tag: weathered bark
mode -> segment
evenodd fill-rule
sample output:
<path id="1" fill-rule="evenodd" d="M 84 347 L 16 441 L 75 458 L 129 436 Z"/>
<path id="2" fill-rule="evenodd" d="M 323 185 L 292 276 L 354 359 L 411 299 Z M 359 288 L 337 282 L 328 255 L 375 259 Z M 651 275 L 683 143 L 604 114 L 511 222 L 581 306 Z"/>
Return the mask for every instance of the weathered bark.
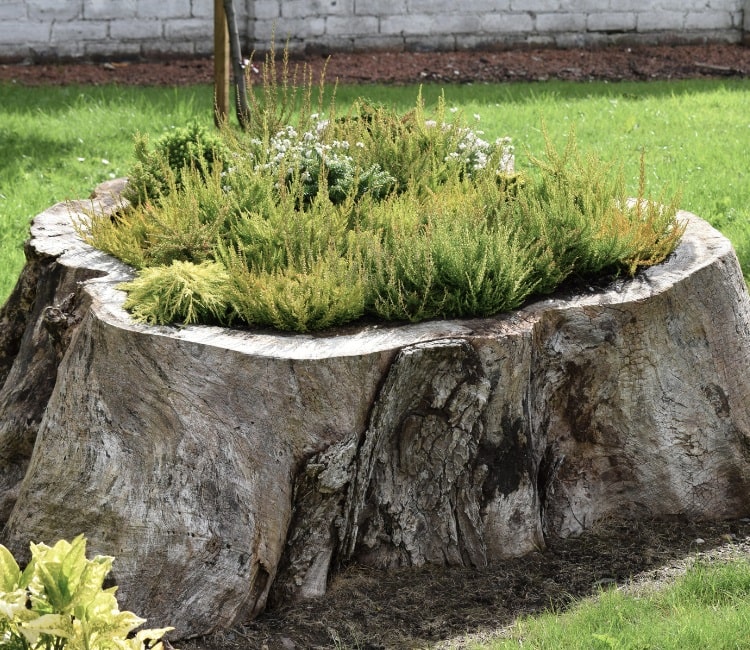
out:
<path id="1" fill-rule="evenodd" d="M 576 535 L 610 514 L 641 516 L 682 514 L 698 518 L 745 516 L 750 512 L 750 303 L 734 252 L 725 238 L 692 214 L 681 247 L 663 264 L 601 290 L 537 301 L 519 311 L 494 318 L 343 329 L 331 334 L 296 336 L 205 327 L 151 327 L 134 323 L 123 309 L 118 283 L 133 274 L 126 266 L 83 245 L 70 228 L 68 210 L 57 206 L 36 218 L 25 272 L 0 317 L 8 325 L 0 339 L 0 474 L 5 523 L 2 541 L 21 554 L 31 540 L 48 542 L 85 532 L 92 551 L 116 555 L 114 574 L 125 606 L 147 616 L 153 625 L 175 624 L 179 636 L 202 634 L 258 613 L 267 602 L 323 595 L 332 573 L 352 560 L 386 568 L 431 563 L 478 566 L 543 547 L 545 535 Z"/>
<path id="2" fill-rule="evenodd" d="M 57 369 L 78 323 L 89 308 L 90 297 L 79 287 L 84 280 L 108 273 L 108 267 L 89 262 L 90 248 L 71 235 L 71 213 L 96 204 L 99 210 L 112 210 L 123 182 L 104 183 L 88 202 L 81 201 L 74 204 L 58 204 L 45 212 L 45 219 L 32 228 L 32 240 L 25 244 L 26 264 L 13 292 L 0 311 L 0 522 L 6 521 L 14 504 L 20 482 L 25 474 L 42 417 L 55 384 Z"/>

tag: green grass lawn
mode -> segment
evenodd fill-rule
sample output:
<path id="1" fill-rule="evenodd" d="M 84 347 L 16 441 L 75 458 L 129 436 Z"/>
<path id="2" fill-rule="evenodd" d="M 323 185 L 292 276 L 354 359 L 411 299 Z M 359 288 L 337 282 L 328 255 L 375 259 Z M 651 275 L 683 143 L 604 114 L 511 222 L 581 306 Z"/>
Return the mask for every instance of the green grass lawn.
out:
<path id="1" fill-rule="evenodd" d="M 537 650 L 595 650 L 599 649 L 668 650 L 709 650 L 750 648 L 750 561 L 735 560 L 730 562 L 713 564 L 698 563 L 683 576 L 666 588 L 631 594 L 615 589 L 610 589 L 591 599 L 578 604 L 563 614 L 550 613 L 518 621 L 502 638 L 476 648 L 486 650 L 506 650 L 523 648 Z"/>
<path id="2" fill-rule="evenodd" d="M 134 131 L 157 133 L 201 115 L 210 123 L 212 99 L 209 88 L 165 89 L 117 87 L 72 87 L 26 88 L 13 85 L 0 85 L 0 211 L 0 302 L 4 301 L 14 284 L 23 264 L 22 243 L 27 236 L 31 218 L 52 204 L 69 199 L 85 198 L 99 182 L 125 174 L 132 157 Z"/>

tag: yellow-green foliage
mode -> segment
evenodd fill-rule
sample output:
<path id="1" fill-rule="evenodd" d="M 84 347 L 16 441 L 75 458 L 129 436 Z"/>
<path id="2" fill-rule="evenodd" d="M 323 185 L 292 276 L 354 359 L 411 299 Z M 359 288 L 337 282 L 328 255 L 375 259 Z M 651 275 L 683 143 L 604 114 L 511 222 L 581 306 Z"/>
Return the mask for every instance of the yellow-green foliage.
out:
<path id="1" fill-rule="evenodd" d="M 363 281 L 355 259 L 340 256 L 333 248 L 327 254 L 310 260 L 309 264 L 293 264 L 270 271 L 251 272 L 238 258 L 229 258 L 229 306 L 240 321 L 251 325 L 272 327 L 277 329 L 302 332 L 323 329 L 355 320 L 364 314 L 365 306 Z"/>
<path id="2" fill-rule="evenodd" d="M 143 650 L 147 648 L 161 650 L 163 646 L 160 640 L 171 628 L 135 630 L 146 621 L 129 611 L 120 611 L 115 596 L 116 587 L 104 589 L 102 585 L 112 565 L 113 557 L 97 556 L 90 560 L 86 558 L 86 540 L 82 535 L 69 542 L 62 540 L 51 547 L 41 544 L 30 544 L 32 559 L 22 572 L 12 555 L 4 546 L 0 545 L 0 646 L 13 650 Z"/>
<path id="3" fill-rule="evenodd" d="M 675 247 L 681 235 L 674 202 L 653 203 L 640 196 L 634 204 L 628 204 L 622 171 L 576 151 L 574 138 L 561 154 L 550 145 L 528 175 L 516 175 L 508 165 L 510 146 L 503 140 L 488 144 L 458 116 L 448 120 L 444 101 L 429 116 L 420 97 L 405 116 L 360 100 L 345 116 L 311 114 L 309 85 L 294 127 L 286 121 L 295 92 L 276 78 L 272 57 L 263 71 L 268 84 L 261 99 L 253 98 L 255 114 L 248 133 L 221 132 L 221 166 L 205 159 L 207 149 L 193 146 L 189 157 L 172 155 L 169 141 L 138 155 L 136 183 L 147 160 L 159 183 L 141 183 L 142 200 L 113 219 L 95 215 L 79 229 L 87 241 L 137 267 L 141 276 L 123 287 L 130 292 L 126 305 L 136 318 L 151 323 L 214 322 L 306 332 L 347 323 L 366 315 L 392 320 L 485 316 L 520 306 L 530 295 L 552 291 L 568 278 L 628 274 L 663 260 Z"/>
<path id="4" fill-rule="evenodd" d="M 455 180 L 443 192 L 430 194 L 420 201 L 408 191 L 371 207 L 370 216 L 382 228 L 374 227 L 373 232 L 383 232 L 380 238 L 371 238 L 361 249 L 368 276 L 371 310 L 383 318 L 415 321 L 438 317 L 489 315 L 516 307 L 534 290 L 537 281 L 533 272 L 536 245 L 526 240 L 515 225 L 497 217 L 493 212 L 507 203 L 506 194 L 496 183 L 483 186 L 467 180 Z"/>
<path id="5" fill-rule="evenodd" d="M 259 93 L 249 76 L 248 101 L 250 111 L 247 128 L 250 133 L 270 135 L 292 123 L 295 112 L 298 116 L 299 123 L 303 123 L 310 115 L 313 88 L 311 72 L 305 65 L 300 71 L 299 66 L 290 67 L 287 48 L 283 49 L 283 56 L 280 69 L 278 69 L 275 52 L 275 36 L 272 35 L 271 46 L 261 66 L 261 87 Z M 318 102 L 318 109 L 322 110 L 323 89 L 325 72 L 321 73 Z"/>
<path id="6" fill-rule="evenodd" d="M 196 323 L 227 323 L 227 303 L 230 277 L 224 267 L 217 262 L 207 261 L 198 264 L 188 261 L 174 260 L 170 265 L 145 267 L 136 279 L 120 285 L 122 289 L 128 291 L 128 296 L 124 304 L 125 308 L 131 310 L 134 318 L 153 324 L 164 324 L 180 321 L 187 324 Z"/>

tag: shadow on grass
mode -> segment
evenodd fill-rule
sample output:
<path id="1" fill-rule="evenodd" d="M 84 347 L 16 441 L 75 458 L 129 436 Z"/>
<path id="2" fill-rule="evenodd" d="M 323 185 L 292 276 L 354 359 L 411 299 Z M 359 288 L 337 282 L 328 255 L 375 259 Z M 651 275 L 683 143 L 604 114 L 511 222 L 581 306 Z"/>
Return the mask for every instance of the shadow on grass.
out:
<path id="1" fill-rule="evenodd" d="M 592 98 L 621 98 L 631 100 L 644 100 L 652 98 L 668 98 L 720 91 L 743 93 L 750 93 L 750 79 L 705 80 L 688 80 L 637 82 L 630 81 L 614 82 L 597 81 L 589 82 L 551 80 L 536 82 L 522 82 L 461 85 L 428 83 L 421 86 L 345 85 L 339 86 L 336 91 L 337 103 L 347 104 L 360 96 L 376 95 L 381 101 L 392 103 L 402 111 L 413 108 L 419 88 L 427 106 L 435 105 L 442 94 L 448 102 L 463 105 L 472 103 L 483 104 L 523 105 L 551 101 L 563 101 Z"/>
<path id="2" fill-rule="evenodd" d="M 128 107 L 156 116 L 173 114 L 176 110 L 187 115 L 200 111 L 211 117 L 211 90 L 200 86 L 174 87 L 122 86 L 113 84 L 101 86 L 69 85 L 57 86 L 27 86 L 4 83 L 0 83 L 0 91 L 3 97 L 0 114 L 19 115 L 28 115 L 32 121 L 38 113 L 54 116 L 73 110 L 116 112 Z"/>
<path id="3" fill-rule="evenodd" d="M 45 166 L 49 161 L 62 160 L 73 155 L 76 143 L 46 137 L 37 133 L 29 133 L 5 132 L 0 129 L 0 150 L 4 153 L 0 158 L 0 178 L 9 181 L 23 172 L 35 160 L 40 160 Z"/>

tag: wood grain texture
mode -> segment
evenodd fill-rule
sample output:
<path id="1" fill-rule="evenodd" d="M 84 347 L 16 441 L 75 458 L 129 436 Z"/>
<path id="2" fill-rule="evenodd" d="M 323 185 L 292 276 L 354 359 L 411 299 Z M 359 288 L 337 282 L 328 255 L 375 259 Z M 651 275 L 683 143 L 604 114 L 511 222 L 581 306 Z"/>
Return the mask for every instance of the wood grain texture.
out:
<path id="1" fill-rule="evenodd" d="M 85 532 L 92 552 L 116 555 L 113 574 L 124 606 L 148 617 L 150 625 L 174 624 L 180 637 L 203 634 L 254 616 L 270 603 L 323 595 L 332 572 L 352 560 L 387 568 L 429 563 L 480 566 L 544 547 L 547 535 L 575 536 L 608 515 L 654 516 L 679 514 L 708 519 L 745 516 L 750 509 L 750 302 L 734 252 L 726 239 L 695 215 L 679 214 L 689 222 L 681 246 L 665 263 L 602 289 L 553 296 L 496 318 L 346 328 L 312 336 L 203 327 L 150 327 L 130 320 L 117 284 L 133 275 L 128 267 L 80 243 L 69 222 L 84 204 L 53 207 L 35 218 L 26 266 L 15 293 L 1 310 L 0 363 L 0 512 L 5 523 L 1 541 L 23 555 L 30 540 L 50 543 Z M 100 198 L 102 210 L 115 205 Z"/>

